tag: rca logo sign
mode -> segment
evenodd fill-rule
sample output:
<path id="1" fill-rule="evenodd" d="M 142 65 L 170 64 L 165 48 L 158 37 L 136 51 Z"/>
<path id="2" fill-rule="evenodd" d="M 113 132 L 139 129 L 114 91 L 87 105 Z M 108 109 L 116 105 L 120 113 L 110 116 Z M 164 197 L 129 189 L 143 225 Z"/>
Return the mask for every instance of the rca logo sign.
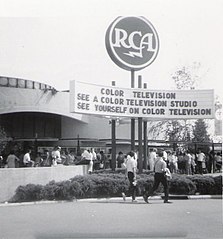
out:
<path id="1" fill-rule="evenodd" d="M 110 25 L 106 33 L 106 46 L 108 53 L 113 61 L 120 67 L 127 70 L 139 70 L 151 64 L 155 59 L 158 53 L 159 47 L 159 41 L 158 36 L 156 31 L 150 22 L 146 19 L 142 17 L 119 17 Z"/>
<path id="2" fill-rule="evenodd" d="M 127 49 L 133 49 L 135 51 L 130 51 L 127 53 L 122 53 L 128 55 L 131 57 L 135 57 L 136 56 L 142 58 L 143 56 L 142 51 L 144 48 L 148 48 L 146 50 L 151 52 L 155 52 L 156 49 L 153 48 L 153 34 L 149 33 L 148 33 L 143 36 L 141 31 L 136 31 L 132 32 L 128 37 L 128 33 L 125 30 L 121 29 L 115 28 L 115 43 L 111 45 L 113 45 L 113 47 L 123 47 Z M 141 37 L 139 46 L 138 47 L 134 41 L 137 37 Z"/>

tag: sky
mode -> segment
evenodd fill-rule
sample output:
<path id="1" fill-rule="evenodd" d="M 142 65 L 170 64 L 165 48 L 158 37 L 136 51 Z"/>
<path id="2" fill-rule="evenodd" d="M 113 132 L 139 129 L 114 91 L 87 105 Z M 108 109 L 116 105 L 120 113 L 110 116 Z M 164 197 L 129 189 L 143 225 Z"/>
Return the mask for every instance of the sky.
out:
<path id="1" fill-rule="evenodd" d="M 149 89 L 174 89 L 175 87 L 172 76 L 179 68 L 188 67 L 198 78 L 197 89 L 213 89 L 222 102 L 223 90 L 222 78 L 223 72 L 222 60 L 223 52 L 222 44 L 223 40 L 222 28 L 223 24 L 223 0 L 217 0 L 13 0 L 0 0 L 0 75 L 38 81 L 52 86 L 59 90 L 69 90 L 69 81 L 74 80 L 96 84 L 111 86 L 111 82 L 115 81 L 117 87 L 131 88 L 130 72 L 119 67 L 110 59 L 105 47 L 105 33 L 110 24 L 119 16 L 143 16 L 151 22 L 157 31 L 160 42 L 160 48 L 157 57 L 153 63 L 142 70 L 136 72 L 136 77 L 141 74 L 143 83 L 147 83 Z"/>

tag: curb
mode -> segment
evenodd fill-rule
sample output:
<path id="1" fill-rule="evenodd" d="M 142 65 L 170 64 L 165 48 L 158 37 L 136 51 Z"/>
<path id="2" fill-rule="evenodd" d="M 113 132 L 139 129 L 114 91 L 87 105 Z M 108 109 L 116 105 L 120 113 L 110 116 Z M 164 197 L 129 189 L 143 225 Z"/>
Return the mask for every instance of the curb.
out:
<path id="1" fill-rule="evenodd" d="M 53 201 L 40 201 L 28 202 L 14 203 L 10 203 L 6 202 L 0 203 L 0 207 L 9 206 L 23 206 L 32 205 L 47 204 L 52 204 L 70 202 L 68 201 L 57 201 L 51 200 Z"/>
<path id="2" fill-rule="evenodd" d="M 191 195 L 187 197 L 189 198 L 187 199 L 222 199 L 222 195 Z"/>
<path id="3" fill-rule="evenodd" d="M 69 200 L 58 201 L 54 200 L 50 201 L 40 201 L 28 202 L 14 203 L 10 203 L 6 202 L 0 203 L 0 207 L 9 206 L 24 206 L 31 205 L 50 204 L 56 204 L 70 202 L 96 202 L 102 202 L 107 201 L 105 202 L 118 201 L 122 201 L 122 197 L 116 197 L 112 198 L 90 198 L 74 200 L 68 201 Z M 191 200 L 210 199 L 221 199 L 223 198 L 222 195 L 169 195 L 169 199 L 172 200 Z M 164 196 L 153 196 L 148 199 L 150 200 L 163 200 L 164 198 Z M 142 200 L 143 202 L 143 198 L 141 197 L 137 197 L 136 199 L 141 201 Z M 127 197 L 126 199 L 129 200 L 127 199 L 131 200 L 131 197 Z"/>

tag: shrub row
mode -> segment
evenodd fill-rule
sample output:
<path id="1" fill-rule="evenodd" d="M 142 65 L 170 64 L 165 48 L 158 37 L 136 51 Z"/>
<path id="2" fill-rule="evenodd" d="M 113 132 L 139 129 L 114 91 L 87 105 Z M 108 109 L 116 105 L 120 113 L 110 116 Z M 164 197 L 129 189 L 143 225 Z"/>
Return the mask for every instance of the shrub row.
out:
<path id="1" fill-rule="evenodd" d="M 129 186 L 128 181 L 123 173 L 124 172 L 113 172 L 109 171 L 103 172 L 98 171 L 91 175 L 77 176 L 69 180 L 58 182 L 52 181 L 45 185 L 46 186 L 30 184 L 23 186 L 19 186 L 10 202 L 36 201 L 41 200 L 69 200 L 85 198 L 90 198 L 113 197 L 120 196 L 123 191 L 127 192 Z M 222 194 L 222 175 L 216 177 L 197 175 L 190 176 L 182 175 L 173 175 L 173 177 L 169 183 L 169 190 L 170 194 L 186 195 L 203 194 Z M 143 192 L 146 188 L 152 187 L 154 179 L 153 173 L 146 173 L 138 175 L 137 174 L 138 196 L 141 196 Z M 161 184 L 157 191 L 159 193 L 163 192 L 163 188 Z"/>

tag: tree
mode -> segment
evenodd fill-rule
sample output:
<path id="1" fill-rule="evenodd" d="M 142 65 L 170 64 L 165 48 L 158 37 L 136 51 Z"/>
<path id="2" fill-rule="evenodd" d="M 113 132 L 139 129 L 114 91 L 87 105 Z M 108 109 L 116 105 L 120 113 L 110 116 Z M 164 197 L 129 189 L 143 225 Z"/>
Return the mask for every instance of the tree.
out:
<path id="1" fill-rule="evenodd" d="M 172 79 L 174 80 L 177 89 L 193 89 L 197 88 L 198 83 L 201 73 L 199 72 L 201 68 L 201 64 L 197 62 L 192 62 L 194 63 L 190 66 L 185 67 L 185 66 L 179 69 L 172 75 Z"/>
<path id="2" fill-rule="evenodd" d="M 192 136 L 192 134 L 193 120 L 162 120 L 164 121 L 159 121 L 155 123 L 151 123 L 148 132 L 148 134 L 152 135 L 152 137 L 156 138 L 161 135 L 165 140 L 174 141 L 187 141 L 191 140 Z M 199 71 L 201 65 L 198 63 L 194 62 L 192 66 L 184 67 L 183 67 L 179 69 L 172 75 L 172 79 L 174 80 L 177 90 L 178 89 L 188 90 L 193 89 L 196 87 L 199 77 L 198 71 Z"/>
<path id="3" fill-rule="evenodd" d="M 151 135 L 153 139 L 156 139 L 161 136 L 164 140 L 173 141 L 175 142 L 180 141 L 189 141 L 192 137 L 192 133 L 191 135 L 192 129 L 192 125 L 185 120 L 165 120 L 163 121 L 159 121 L 150 123 L 149 131 L 148 131 L 150 135 Z"/>
<path id="4" fill-rule="evenodd" d="M 207 126 L 204 120 L 203 119 L 199 119 L 195 121 L 195 124 L 193 130 L 193 137 L 192 141 L 195 142 L 210 142 L 210 135 L 208 135 L 207 128 Z"/>

